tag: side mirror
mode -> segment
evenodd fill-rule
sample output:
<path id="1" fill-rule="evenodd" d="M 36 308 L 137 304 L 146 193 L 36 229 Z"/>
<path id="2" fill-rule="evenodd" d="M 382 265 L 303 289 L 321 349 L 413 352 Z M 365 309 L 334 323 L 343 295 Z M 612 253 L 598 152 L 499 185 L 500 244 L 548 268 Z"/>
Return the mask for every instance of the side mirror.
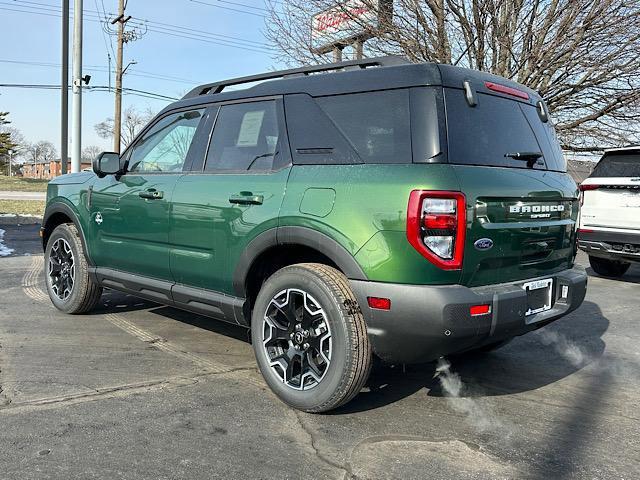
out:
<path id="1" fill-rule="evenodd" d="M 96 175 L 101 178 L 107 175 L 113 175 L 121 173 L 123 166 L 119 154 L 112 152 L 102 152 L 93 160 L 93 170 Z"/>

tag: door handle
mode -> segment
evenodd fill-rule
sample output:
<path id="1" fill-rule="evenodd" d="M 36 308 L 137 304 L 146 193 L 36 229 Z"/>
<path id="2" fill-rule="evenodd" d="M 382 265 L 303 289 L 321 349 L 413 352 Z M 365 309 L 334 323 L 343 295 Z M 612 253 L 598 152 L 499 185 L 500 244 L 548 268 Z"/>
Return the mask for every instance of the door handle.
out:
<path id="1" fill-rule="evenodd" d="M 162 199 L 164 195 L 162 191 L 158 191 L 154 189 L 147 189 L 149 190 L 139 192 L 139 197 L 146 199 Z"/>
<path id="2" fill-rule="evenodd" d="M 248 205 L 259 205 L 263 204 L 264 199 L 264 195 L 255 195 L 250 192 L 242 192 L 239 194 L 232 194 L 229 198 L 229 202 L 233 204 Z"/>

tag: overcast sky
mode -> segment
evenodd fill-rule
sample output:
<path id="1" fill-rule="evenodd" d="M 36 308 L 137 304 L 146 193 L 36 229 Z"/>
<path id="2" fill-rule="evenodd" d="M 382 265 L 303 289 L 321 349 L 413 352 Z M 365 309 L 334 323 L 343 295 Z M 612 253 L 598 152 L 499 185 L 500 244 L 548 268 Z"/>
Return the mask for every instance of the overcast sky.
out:
<path id="1" fill-rule="evenodd" d="M 130 26 L 136 25 L 143 32 L 145 20 L 147 33 L 138 40 L 124 45 L 124 65 L 134 59 L 138 63 L 129 68 L 123 87 L 179 98 L 196 84 L 256 73 L 278 66 L 272 58 L 263 35 L 266 10 L 263 0 L 129 0 L 126 13 L 133 16 Z M 59 84 L 61 55 L 60 0 L 0 0 L 1 49 L 0 58 L 0 84 Z M 28 141 L 49 140 L 59 149 L 60 127 L 60 91 L 0 87 L 0 111 L 9 111 L 12 125 L 22 131 Z M 104 13 L 111 19 L 117 8 L 117 0 L 84 0 L 84 74 L 92 75 L 90 86 L 105 86 L 109 85 L 108 52 L 114 63 L 115 37 L 103 33 Z M 96 145 L 104 149 L 111 149 L 111 142 L 97 137 L 94 128 L 95 124 L 113 115 L 114 103 L 113 92 L 85 91 L 83 95 L 83 146 Z M 150 108 L 157 112 L 169 102 L 129 94 L 123 97 L 123 109 L 132 104 L 142 110 Z"/>

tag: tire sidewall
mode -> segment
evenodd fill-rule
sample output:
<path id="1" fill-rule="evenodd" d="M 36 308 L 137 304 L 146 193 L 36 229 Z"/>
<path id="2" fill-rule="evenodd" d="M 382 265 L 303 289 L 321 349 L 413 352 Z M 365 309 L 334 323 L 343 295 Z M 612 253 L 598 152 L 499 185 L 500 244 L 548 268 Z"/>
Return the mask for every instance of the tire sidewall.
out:
<path id="1" fill-rule="evenodd" d="M 590 264 L 593 270 L 600 275 L 607 277 L 621 277 L 629 268 L 631 263 L 592 256 L 589 256 Z"/>
<path id="2" fill-rule="evenodd" d="M 343 386 L 348 368 L 348 362 L 352 361 L 349 346 L 353 342 L 341 307 L 331 288 L 321 279 L 305 268 L 295 267 L 284 268 L 268 279 L 261 290 L 255 302 L 251 323 L 252 341 L 258 365 L 266 382 L 279 398 L 292 407 L 303 410 L 312 410 L 330 401 Z M 272 369 L 263 346 L 263 324 L 265 311 L 273 297 L 280 292 L 290 288 L 296 288 L 304 291 L 313 297 L 325 312 L 332 336 L 332 353 L 329 367 L 322 381 L 309 390 L 299 391 L 287 386 Z"/>
<path id="3" fill-rule="evenodd" d="M 84 262 L 82 262 L 80 256 L 84 254 L 82 246 L 78 238 L 68 226 L 64 224 L 57 227 L 52 233 L 47 243 L 44 259 L 44 268 L 46 288 L 50 298 L 55 307 L 64 312 L 74 312 L 83 299 L 82 294 L 83 289 L 81 283 L 86 281 L 88 273 L 84 268 Z M 49 276 L 49 259 L 51 250 L 55 242 L 61 238 L 66 240 L 72 250 L 75 269 L 75 273 L 74 282 L 71 294 L 66 300 L 62 300 L 53 292 Z"/>

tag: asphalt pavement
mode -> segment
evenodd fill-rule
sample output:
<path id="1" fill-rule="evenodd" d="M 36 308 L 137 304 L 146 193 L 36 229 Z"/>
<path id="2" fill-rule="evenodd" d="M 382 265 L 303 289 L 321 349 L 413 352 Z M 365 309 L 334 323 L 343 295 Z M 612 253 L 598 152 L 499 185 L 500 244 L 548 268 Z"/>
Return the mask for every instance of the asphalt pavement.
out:
<path id="1" fill-rule="evenodd" d="M 293 411 L 275 398 L 260 379 L 246 330 L 111 291 L 105 292 L 101 306 L 90 315 L 67 316 L 54 309 L 45 294 L 42 259 L 35 227 L 0 227 L 6 230 L 4 242 L 16 252 L 0 261 L 0 478 L 5 479 L 212 479 L 332 479 L 427 479 L 640 479 L 640 267 L 635 266 L 620 281 L 601 278 L 590 271 L 587 299 L 578 311 L 533 334 L 524 335 L 495 353 L 454 358 L 444 389 L 439 378 L 434 378 L 435 365 L 378 367 L 368 385 L 350 404 L 330 414 L 312 415 Z M 460 395 L 450 396 L 459 387 Z"/>

